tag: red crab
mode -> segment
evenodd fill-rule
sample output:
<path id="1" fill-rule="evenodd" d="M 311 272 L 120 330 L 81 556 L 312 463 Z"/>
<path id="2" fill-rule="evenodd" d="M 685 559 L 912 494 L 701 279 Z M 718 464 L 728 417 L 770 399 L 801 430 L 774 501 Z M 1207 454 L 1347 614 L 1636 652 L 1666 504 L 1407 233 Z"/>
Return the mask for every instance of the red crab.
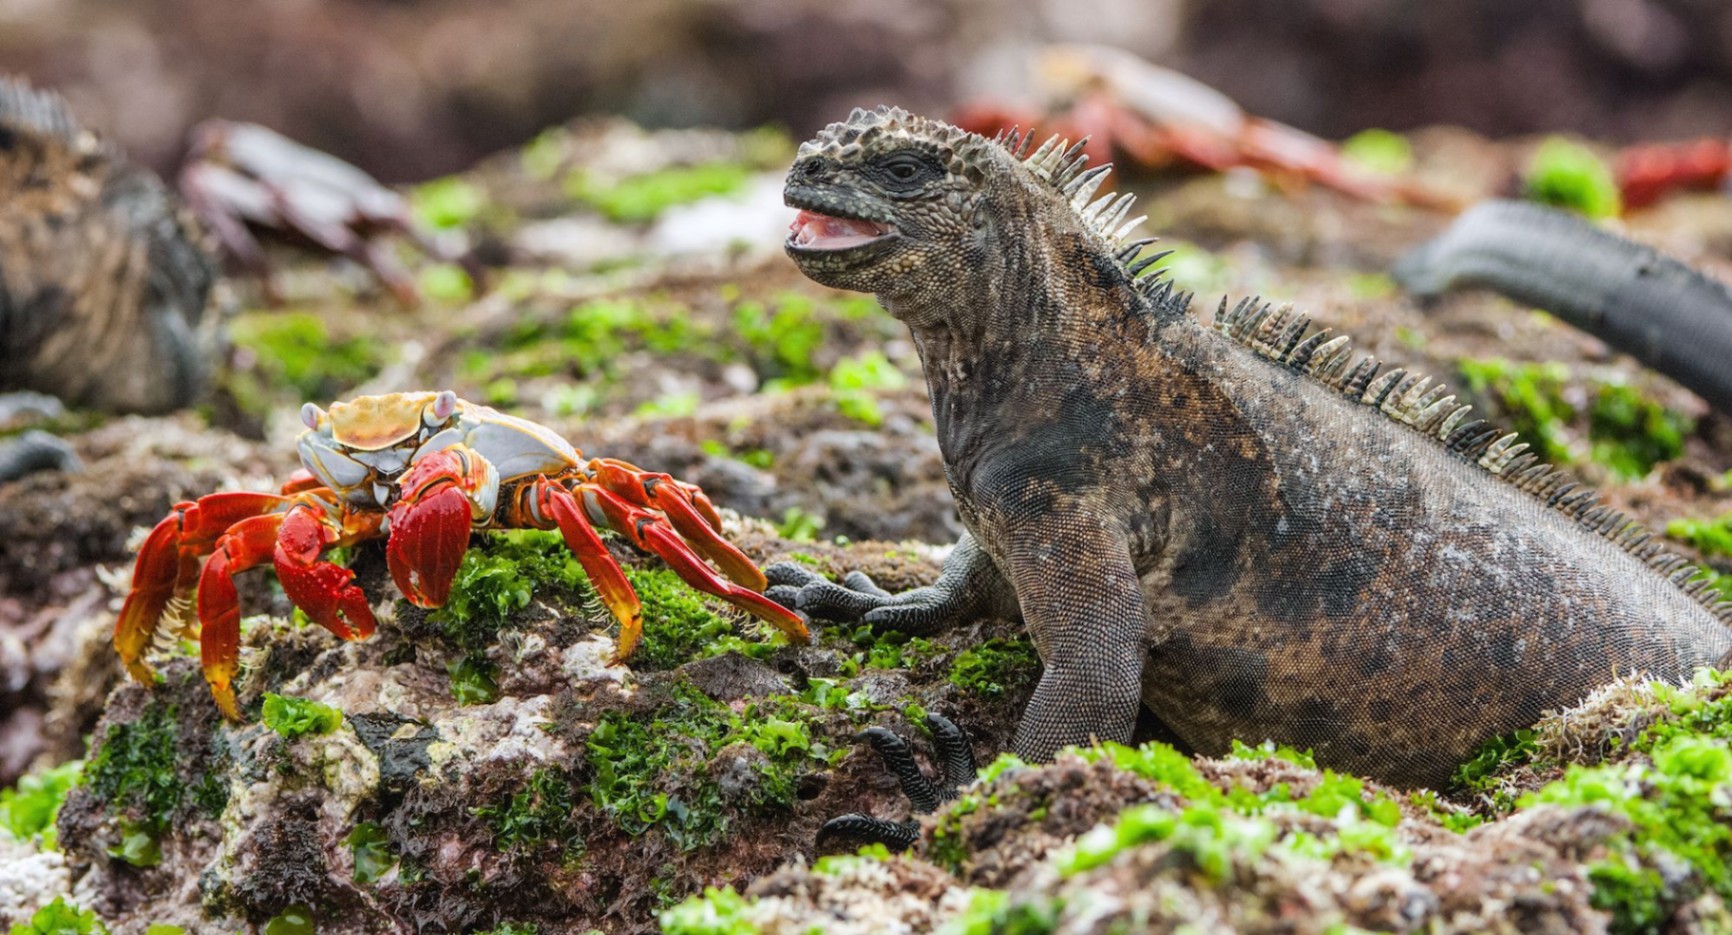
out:
<path id="1" fill-rule="evenodd" d="M 387 236 L 403 235 L 428 255 L 442 261 L 462 263 L 479 286 L 481 269 L 453 245 L 445 243 L 414 220 L 407 200 L 348 162 L 302 145 L 260 125 L 209 119 L 193 128 L 191 151 L 179 177 L 182 195 L 239 265 L 260 279 L 268 301 L 280 302 L 264 252 L 249 226 L 292 232 L 327 250 L 348 256 L 371 270 L 404 307 L 416 307 L 421 299 L 411 276 L 393 255 Z"/>
<path id="2" fill-rule="evenodd" d="M 310 403 L 302 411 L 307 427 L 298 444 L 304 468 L 276 494 L 231 491 L 181 503 L 153 529 L 136 558 L 132 585 L 116 624 L 114 644 L 131 676 L 149 685 L 155 676 L 143 659 L 163 621 L 187 634 L 196 612 L 203 670 L 218 706 L 232 720 L 240 717 L 232 686 L 238 663 L 239 609 L 233 574 L 272 561 L 285 594 L 307 616 L 343 640 L 366 639 L 376 628 L 371 606 L 350 570 L 323 559 L 325 551 L 387 536 L 386 557 L 394 582 L 410 601 L 425 608 L 444 605 L 473 530 L 504 528 L 558 528 L 621 629 L 614 661 L 627 659 L 642 636 L 641 608 L 637 596 L 595 529 L 602 525 L 661 558 L 687 583 L 770 622 L 799 643 L 809 638 L 802 618 L 763 596 L 764 573 L 720 534 L 720 519 L 709 499 L 695 486 L 612 459 L 588 459 L 545 426 L 460 400 L 448 391 L 362 397 L 321 410 Z"/>
<path id="3" fill-rule="evenodd" d="M 1710 190 L 1726 186 L 1732 178 L 1732 144 L 1721 138 L 1705 138 L 1685 143 L 1647 144 L 1629 147 L 1615 157 L 1615 171 L 1624 207 L 1629 210 L 1644 207 L 1659 201 L 1667 192 L 1677 190 Z"/>
<path id="4" fill-rule="evenodd" d="M 1035 71 L 1045 101 L 1038 109 L 979 104 L 963 108 L 952 119 L 959 127 L 989 136 L 1018 126 L 1073 139 L 1089 138 L 1085 150 L 1095 164 L 1117 159 L 1142 168 L 1157 168 L 1177 163 L 1218 171 L 1246 166 L 1275 176 L 1314 182 L 1371 202 L 1400 202 L 1445 209 L 1460 208 L 1456 200 L 1409 180 L 1372 174 L 1344 160 L 1333 144 L 1284 124 L 1248 115 L 1225 94 L 1178 72 L 1154 65 L 1118 48 L 1089 45 L 1054 45 L 1042 51 Z"/>

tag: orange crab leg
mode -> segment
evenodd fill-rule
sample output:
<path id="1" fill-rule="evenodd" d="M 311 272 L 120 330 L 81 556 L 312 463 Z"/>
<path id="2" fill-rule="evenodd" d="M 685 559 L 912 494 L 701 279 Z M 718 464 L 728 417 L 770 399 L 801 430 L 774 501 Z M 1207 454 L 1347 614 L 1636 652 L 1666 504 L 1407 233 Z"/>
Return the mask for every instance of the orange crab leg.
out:
<path id="1" fill-rule="evenodd" d="M 218 541 L 199 578 L 197 608 L 201 627 L 200 638 L 201 660 L 205 678 L 220 709 L 228 719 L 241 720 L 231 684 L 238 668 L 239 648 L 239 606 L 232 575 L 262 563 L 272 556 L 278 532 L 285 519 L 281 513 L 252 517 L 233 524 Z"/>
<path id="2" fill-rule="evenodd" d="M 401 498 L 390 510 L 387 561 L 397 587 L 413 603 L 421 607 L 441 607 L 448 599 L 452 582 L 468 547 L 474 515 L 471 494 L 498 483 L 488 462 L 466 449 L 456 447 L 432 453 L 411 467 L 400 482 Z"/>
<path id="3" fill-rule="evenodd" d="M 287 597 L 311 619 L 341 639 L 358 640 L 370 636 L 376 628 L 376 621 L 363 591 L 353 583 L 354 571 L 319 558 L 331 546 L 348 544 L 377 534 L 377 518 L 354 529 L 336 528 L 330 522 L 326 510 L 312 504 L 298 504 L 287 513 L 275 541 L 273 556 L 279 580 Z"/>
<path id="4" fill-rule="evenodd" d="M 677 575 L 694 588 L 721 598 L 773 625 L 796 642 L 806 642 L 810 635 L 803 620 L 797 615 L 761 594 L 736 584 L 715 573 L 664 519 L 637 507 L 607 489 L 595 484 L 585 484 L 577 488 L 591 515 L 599 514 L 606 518 L 608 526 L 625 535 L 633 544 L 662 558 Z"/>
<path id="5" fill-rule="evenodd" d="M 733 581 L 752 591 L 761 593 L 767 584 L 764 574 L 751 559 L 718 533 L 719 519 L 713 526 L 692 495 L 694 488 L 676 481 L 668 474 L 643 471 L 625 462 L 609 459 L 596 459 L 588 465 L 595 474 L 598 485 L 636 506 L 660 510 L 685 540 L 702 555 L 712 561 Z M 708 511 L 714 515 L 713 504 Z M 702 502 L 708 506 L 707 496 Z"/>
<path id="6" fill-rule="evenodd" d="M 552 518 L 558 527 L 568 547 L 576 557 L 604 604 L 622 627 L 612 662 L 622 661 L 631 655 L 642 636 L 642 612 L 640 600 L 620 567 L 609 552 L 576 498 L 567 490 L 545 477 L 538 477 L 534 491 L 536 513 Z"/>
<path id="7" fill-rule="evenodd" d="M 131 677 L 146 684 L 154 680 L 153 670 L 141 660 L 163 619 L 178 598 L 184 599 L 191 593 L 199 575 L 199 558 L 211 550 L 217 539 L 238 522 L 278 510 L 286 499 L 276 495 L 245 492 L 225 492 L 178 504 L 149 534 L 135 563 L 132 585 L 115 624 L 114 645 Z"/>

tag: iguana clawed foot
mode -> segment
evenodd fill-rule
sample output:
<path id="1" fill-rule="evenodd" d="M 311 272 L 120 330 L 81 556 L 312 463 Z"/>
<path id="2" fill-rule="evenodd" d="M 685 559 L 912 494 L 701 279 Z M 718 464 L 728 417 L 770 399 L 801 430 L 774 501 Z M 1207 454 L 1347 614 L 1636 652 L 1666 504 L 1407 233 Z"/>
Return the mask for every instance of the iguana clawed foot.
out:
<path id="1" fill-rule="evenodd" d="M 876 628 L 900 631 L 917 635 L 930 632 L 954 621 L 959 617 L 961 595 L 943 580 L 933 586 L 917 588 L 898 594 L 892 594 L 876 585 L 867 574 L 857 571 L 848 573 L 839 585 L 803 566 L 790 561 L 767 566 L 764 573 L 770 584 L 765 596 L 785 607 L 803 612 L 814 619 L 866 623 Z"/>
<path id="2" fill-rule="evenodd" d="M 936 781 L 926 776 L 917 763 L 908 744 L 895 734 L 882 727 L 869 728 L 861 735 L 879 754 L 896 777 L 915 814 L 929 813 L 956 797 L 961 789 L 975 780 L 977 773 L 975 761 L 966 734 L 952 722 L 938 715 L 927 714 L 926 723 L 933 736 L 934 758 L 939 765 L 940 775 Z M 906 850 L 919 838 L 919 822 L 913 819 L 896 822 L 851 812 L 829 820 L 819 830 L 816 842 L 820 848 L 829 840 L 839 837 L 871 843 L 880 843 L 897 850 Z"/>

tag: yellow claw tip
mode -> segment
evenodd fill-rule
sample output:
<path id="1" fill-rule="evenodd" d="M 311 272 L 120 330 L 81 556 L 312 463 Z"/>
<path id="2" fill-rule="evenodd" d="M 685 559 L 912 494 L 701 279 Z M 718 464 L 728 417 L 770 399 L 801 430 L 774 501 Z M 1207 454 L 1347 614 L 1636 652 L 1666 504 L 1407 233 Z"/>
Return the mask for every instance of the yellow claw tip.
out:
<path id="1" fill-rule="evenodd" d="M 239 723 L 243 720 L 236 703 L 232 690 L 227 686 L 219 686 L 213 683 L 211 687 L 216 704 L 224 717 L 231 722 Z"/>
<path id="2" fill-rule="evenodd" d="M 122 659 L 124 666 L 131 679 L 141 684 L 152 685 L 156 683 L 156 672 L 148 665 L 138 659 Z"/>

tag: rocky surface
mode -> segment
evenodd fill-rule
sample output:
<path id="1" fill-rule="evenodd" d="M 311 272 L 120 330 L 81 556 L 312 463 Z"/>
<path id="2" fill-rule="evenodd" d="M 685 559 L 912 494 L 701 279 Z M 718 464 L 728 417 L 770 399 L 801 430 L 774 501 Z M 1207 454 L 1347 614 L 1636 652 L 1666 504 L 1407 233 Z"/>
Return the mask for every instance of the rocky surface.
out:
<path id="1" fill-rule="evenodd" d="M 118 932 L 292 931 L 300 918 L 322 931 L 545 932 L 1049 931 L 1179 930 L 1184 923 L 1249 931 L 1710 931 L 1724 923 L 1731 791 L 1725 690 L 1711 678 L 1688 690 L 1623 683 L 1495 747 L 1441 796 L 1382 788 L 1311 768 L 1301 753 L 1252 747 L 1217 761 L 1158 746 L 1070 756 L 1038 769 L 1006 764 L 935 817 L 910 857 L 819 855 L 815 829 L 839 812 L 907 815 L 894 783 L 854 734 L 877 723 L 924 744 L 908 715 L 936 711 L 966 727 L 982 755 L 1003 749 L 1040 665 L 1012 624 L 984 619 L 930 641 L 827 628 L 799 647 L 682 585 L 656 561 L 613 543 L 646 604 L 646 639 L 626 666 L 609 666 L 616 632 L 557 538 L 536 532 L 477 537 L 447 609 L 429 614 L 395 599 L 375 545 L 351 558 L 382 619 L 373 639 L 349 644 L 297 621 L 267 571 L 242 576 L 244 724 L 219 719 L 187 642 L 164 641 L 154 689 L 123 682 L 105 638 L 128 582 L 130 543 L 175 500 L 221 489 L 270 489 L 290 472 L 298 403 L 393 389 L 444 387 L 551 425 L 584 448 L 697 481 L 728 511 L 728 534 L 761 563 L 792 557 L 833 573 L 862 568 L 892 590 L 928 581 L 957 530 L 914 357 L 899 328 L 868 299 L 813 288 L 780 257 L 775 173 L 791 155 L 785 139 L 642 130 L 600 122 L 550 132 L 535 144 L 413 193 L 429 222 L 464 229 L 497 265 L 493 291 L 472 297 L 454 267 L 423 267 L 424 310 L 402 313 L 344 264 L 288 257 L 290 308 L 236 315 L 225 392 L 204 411 L 159 420 L 72 415 L 54 423 L 88 468 L 0 485 L 0 782 L 34 770 L 0 810 L 0 925 L 23 922 L 61 896 Z M 1385 360 L 1447 376 L 1501 419 L 1522 425 L 1611 497 L 1726 572 L 1721 517 L 1732 510 L 1732 422 L 1559 322 L 1480 295 L 1418 309 L 1379 271 L 1446 220 L 1426 212 L 1355 204 L 1318 191 L 1278 191 L 1241 176 L 1146 180 L 1151 226 L 1178 243 L 1172 273 L 1201 299 L 1257 292 L 1302 305 Z M 1715 198 L 1675 200 L 1626 222 L 1632 232 L 1723 275 L 1732 269 L 1732 210 Z M 1465 192 L 1497 190 L 1532 147 L 1438 132 L 1413 138 L 1420 169 Z M 44 770 L 83 754 L 56 794 Z M 35 806 L 65 795 L 56 823 Z"/>

